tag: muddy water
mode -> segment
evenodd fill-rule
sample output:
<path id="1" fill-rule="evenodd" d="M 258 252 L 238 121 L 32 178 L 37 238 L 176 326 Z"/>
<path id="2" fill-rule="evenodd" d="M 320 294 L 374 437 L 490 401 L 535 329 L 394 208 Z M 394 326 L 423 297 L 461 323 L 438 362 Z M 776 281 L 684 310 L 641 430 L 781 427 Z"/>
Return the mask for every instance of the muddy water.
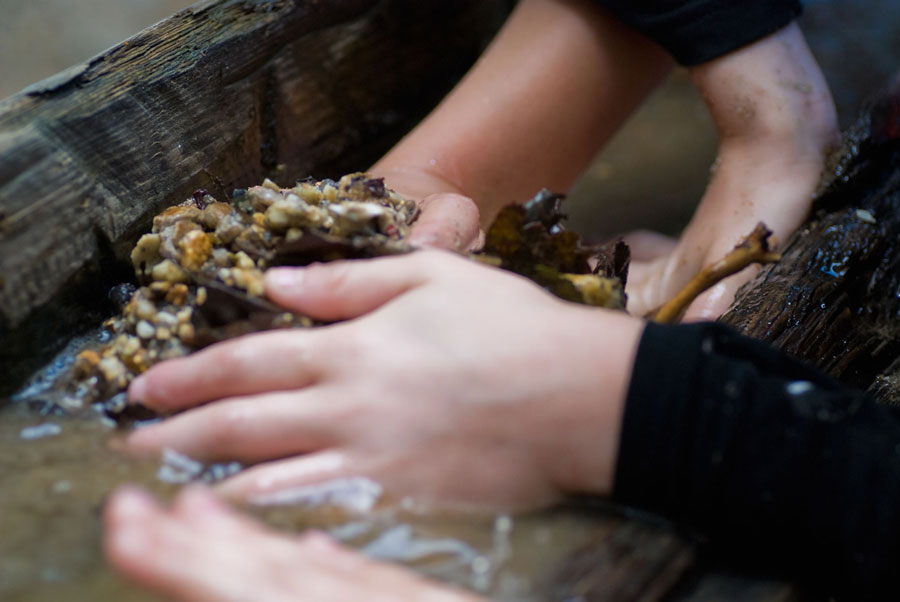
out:
<path id="1" fill-rule="evenodd" d="M 105 446 L 114 432 L 95 421 L 68 421 L 64 419 L 39 417 L 14 405 L 0 412 L 0 534 L 0 599 L 30 601 L 61 599 L 80 600 L 144 600 L 150 598 L 136 594 L 122 595 L 128 589 L 106 569 L 99 551 L 100 525 L 99 518 L 104 496 L 117 483 L 125 481 L 143 482 L 161 490 L 163 483 L 154 483 L 155 466 L 110 453 Z M 22 439 L 23 431 L 41 424 L 52 424 L 60 426 L 61 433 L 32 440 Z"/>
<path id="2" fill-rule="evenodd" d="M 73 602 L 107 600 L 136 602 L 155 599 L 114 575 L 106 565 L 100 550 L 102 504 L 106 494 L 120 482 L 142 483 L 163 497 L 170 497 L 179 485 L 168 483 L 178 471 L 178 463 L 134 459 L 111 449 L 109 444 L 122 436 L 122 432 L 94 417 L 76 419 L 57 416 L 43 416 L 21 403 L 10 403 L 0 414 L 0 600 L 32 601 L 65 600 Z M 267 522 L 290 532 L 309 527 L 321 528 L 372 555 L 402 562 L 439 579 L 451 581 L 501 600 L 544 600 L 554 573 L 574 549 L 611 526 L 614 520 L 595 511 L 560 509 L 528 516 L 438 517 L 413 516 L 399 504 L 384 504 L 365 514 L 348 510 L 346 496 L 333 503 L 305 503 L 257 513 Z"/>

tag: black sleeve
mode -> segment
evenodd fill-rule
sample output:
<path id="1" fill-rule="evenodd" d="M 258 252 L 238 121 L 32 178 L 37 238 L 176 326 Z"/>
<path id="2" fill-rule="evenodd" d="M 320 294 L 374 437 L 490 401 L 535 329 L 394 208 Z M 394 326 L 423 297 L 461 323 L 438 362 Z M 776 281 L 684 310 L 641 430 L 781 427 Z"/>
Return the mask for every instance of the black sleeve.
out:
<path id="1" fill-rule="evenodd" d="M 718 550 L 789 572 L 792 577 L 823 583 L 842 600 L 900 599 L 900 583 L 895 576 L 900 565 L 900 422 L 890 410 L 772 348 L 715 324 L 681 326 L 648 325 L 641 340 L 625 410 L 613 496 L 617 501 L 664 515 L 705 535 Z M 889 586 L 895 595 L 884 597 Z"/>
<path id="2" fill-rule="evenodd" d="M 658 43 L 671 53 L 675 60 L 686 66 L 697 65 L 716 58 L 760 39 L 787 25 L 802 12 L 800 0 L 597 0 L 598 4 L 602 5 L 622 20 Z"/>

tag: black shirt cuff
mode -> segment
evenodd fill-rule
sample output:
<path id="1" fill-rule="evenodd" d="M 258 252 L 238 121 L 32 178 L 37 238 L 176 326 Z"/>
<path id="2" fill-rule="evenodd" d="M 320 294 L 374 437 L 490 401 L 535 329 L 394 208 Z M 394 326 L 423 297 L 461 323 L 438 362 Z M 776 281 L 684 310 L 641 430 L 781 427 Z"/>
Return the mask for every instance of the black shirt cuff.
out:
<path id="1" fill-rule="evenodd" d="M 856 600 L 881 598 L 886 588 L 900 589 L 893 575 L 900 562 L 900 423 L 890 411 L 787 355 L 716 324 L 662 326 L 650 324 L 640 343 L 625 409 L 613 495 L 620 502 L 664 515 L 707 535 L 716 547 L 746 561 L 784 570 L 796 577 L 824 582 L 832 593 Z"/>

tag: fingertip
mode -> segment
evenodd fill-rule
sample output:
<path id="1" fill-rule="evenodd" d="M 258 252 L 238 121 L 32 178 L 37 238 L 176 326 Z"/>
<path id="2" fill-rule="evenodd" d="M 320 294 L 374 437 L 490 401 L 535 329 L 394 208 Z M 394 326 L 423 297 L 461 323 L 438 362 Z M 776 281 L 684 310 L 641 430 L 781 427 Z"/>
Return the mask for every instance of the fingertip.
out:
<path id="1" fill-rule="evenodd" d="M 408 240 L 415 247 L 432 247 L 460 251 L 468 250 L 478 244 L 480 231 L 479 224 L 480 216 L 477 206 L 470 198 L 456 193 L 443 193 L 427 196 L 420 205 L 422 213 L 412 228 Z"/>
<path id="2" fill-rule="evenodd" d="M 232 503 L 240 503 L 246 498 L 249 492 L 247 480 L 236 477 L 231 477 L 223 481 L 212 486 L 212 489 L 219 498 Z"/>
<path id="3" fill-rule="evenodd" d="M 146 398 L 148 388 L 147 379 L 143 374 L 134 380 L 128 388 L 127 395 L 129 403 L 134 404 L 140 403 L 145 405 L 147 402 Z"/>
<path id="4" fill-rule="evenodd" d="M 155 365 L 137 377 L 132 382 L 127 391 L 128 403 L 134 405 L 139 404 L 151 409 L 160 410 L 165 409 L 165 400 L 170 397 L 166 386 L 167 380 L 165 375 L 170 369 L 170 362 L 179 362 L 178 358 Z"/>
<path id="5" fill-rule="evenodd" d="M 418 248 L 429 248 L 433 247 L 442 248 L 451 248 L 452 241 L 447 241 L 438 233 L 426 228 L 419 228 L 411 231 L 406 241 L 412 246 Z"/>
<path id="6" fill-rule="evenodd" d="M 148 457 L 158 454 L 162 448 L 162 444 L 157 433 L 156 425 L 147 425 L 137 429 L 125 437 L 123 444 L 129 453 L 141 456 Z"/>
<path id="7" fill-rule="evenodd" d="M 159 506 L 155 499 L 146 491 L 136 486 L 124 485 L 116 489 L 108 498 L 103 511 L 106 525 L 103 541 L 106 554 L 110 561 L 121 568 L 126 568 L 142 558 L 151 548 L 150 534 L 147 530 L 147 525 L 157 513 Z"/>
<path id="8" fill-rule="evenodd" d="M 132 485 L 122 485 L 111 493 L 106 504 L 106 513 L 108 518 L 119 521 L 126 521 L 134 519 L 139 519 L 154 511 L 158 508 L 158 504 L 153 496 L 140 487 Z"/>

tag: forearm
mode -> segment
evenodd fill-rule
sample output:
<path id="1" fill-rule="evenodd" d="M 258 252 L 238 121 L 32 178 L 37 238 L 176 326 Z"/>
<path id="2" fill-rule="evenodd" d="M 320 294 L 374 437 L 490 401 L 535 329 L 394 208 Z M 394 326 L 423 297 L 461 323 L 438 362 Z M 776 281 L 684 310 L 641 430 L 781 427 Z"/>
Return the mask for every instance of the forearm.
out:
<path id="1" fill-rule="evenodd" d="M 371 169 L 385 178 L 389 186 L 415 199 L 435 193 L 456 192 L 474 199 L 481 211 L 483 224 L 489 221 L 498 209 L 512 200 L 526 200 L 542 187 L 565 191 L 607 138 L 668 70 L 670 61 L 659 48 L 586 2 L 571 0 L 522 0 L 498 35 L 475 66 L 438 108 Z"/>
<path id="2" fill-rule="evenodd" d="M 806 216 L 828 152 L 839 140 L 834 107 L 826 84 L 795 23 L 761 40 L 691 70 L 692 76 L 707 105 L 720 137 L 718 153 L 709 186 L 674 252 L 661 259 L 657 278 L 632 290 L 630 310 L 641 313 L 651 310 L 682 287 L 699 270 L 723 257 L 762 220 L 774 233 L 775 244 L 784 243 Z M 722 282 L 695 302 L 689 310 L 686 319 L 715 319 L 728 307 L 738 286 L 753 274 L 747 270 Z"/>
<path id="3" fill-rule="evenodd" d="M 693 80 L 704 98 L 720 137 L 717 169 L 692 225 L 696 230 L 708 230 L 709 224 L 742 221 L 751 227 L 759 218 L 768 218 L 778 238 L 782 240 L 798 225 L 808 211 L 812 191 L 821 174 L 826 154 L 839 141 L 836 115 L 828 87 L 796 24 L 791 25 L 745 49 L 692 69 Z M 779 188 L 770 180 L 774 177 L 783 180 L 788 189 L 779 194 Z"/>

